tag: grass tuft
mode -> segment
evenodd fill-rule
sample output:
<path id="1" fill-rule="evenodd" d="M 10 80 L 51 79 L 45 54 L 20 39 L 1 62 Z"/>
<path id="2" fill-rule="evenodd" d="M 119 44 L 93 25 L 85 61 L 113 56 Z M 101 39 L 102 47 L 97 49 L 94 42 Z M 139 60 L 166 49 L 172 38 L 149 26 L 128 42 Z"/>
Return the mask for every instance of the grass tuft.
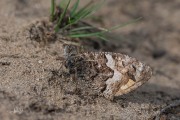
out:
<path id="1" fill-rule="evenodd" d="M 61 10 L 61 14 L 58 16 L 56 16 L 55 15 L 55 9 L 56 3 L 55 5 L 55 0 L 51 0 L 51 21 L 55 21 L 55 18 L 57 22 L 55 27 L 55 31 L 56 33 L 61 32 L 63 35 L 74 38 L 89 37 L 96 37 L 106 41 L 108 40 L 105 36 L 106 33 L 112 32 L 112 31 L 136 22 L 140 20 L 141 18 L 136 19 L 123 24 L 120 24 L 112 27 L 108 29 L 98 29 L 92 26 L 84 25 L 86 26 L 76 27 L 72 26 L 75 25 L 80 21 L 91 16 L 99 9 L 100 9 L 105 2 L 105 0 L 101 0 L 100 2 L 96 3 L 95 4 L 92 0 L 82 8 L 78 9 L 80 1 L 81 0 L 75 0 L 77 1 L 73 4 L 71 9 L 69 13 L 68 9 L 70 6 L 71 0 L 61 0 L 59 7 L 63 10 Z M 68 19 L 67 17 L 68 15 Z M 65 21 L 65 25 L 64 23 Z"/>
<path id="2" fill-rule="evenodd" d="M 55 32 L 58 32 L 62 23 L 63 18 L 64 18 L 68 8 L 70 4 L 71 0 L 68 0 L 68 2 L 63 11 L 59 18 L 58 22 L 55 28 Z M 66 0 L 62 0 L 64 1 Z"/>

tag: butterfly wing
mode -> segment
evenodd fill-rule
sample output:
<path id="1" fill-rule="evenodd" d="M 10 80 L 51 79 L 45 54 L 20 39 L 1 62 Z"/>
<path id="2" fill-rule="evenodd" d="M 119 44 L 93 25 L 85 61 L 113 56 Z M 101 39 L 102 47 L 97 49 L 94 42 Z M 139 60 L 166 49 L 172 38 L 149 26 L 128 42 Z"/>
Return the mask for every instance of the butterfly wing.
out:
<path id="1" fill-rule="evenodd" d="M 119 96 L 130 92 L 134 90 L 149 80 L 152 74 L 152 71 L 150 67 L 139 61 L 134 58 L 129 57 L 129 56 L 118 53 L 106 52 L 87 52 L 79 54 L 71 54 L 74 53 L 78 53 L 73 51 L 74 52 L 68 53 L 66 55 L 66 65 L 69 70 L 72 74 L 77 74 L 78 79 L 79 78 L 83 78 L 85 80 L 92 81 L 93 86 L 94 86 L 101 91 L 104 96 L 109 99 L 113 99 L 115 96 Z"/>

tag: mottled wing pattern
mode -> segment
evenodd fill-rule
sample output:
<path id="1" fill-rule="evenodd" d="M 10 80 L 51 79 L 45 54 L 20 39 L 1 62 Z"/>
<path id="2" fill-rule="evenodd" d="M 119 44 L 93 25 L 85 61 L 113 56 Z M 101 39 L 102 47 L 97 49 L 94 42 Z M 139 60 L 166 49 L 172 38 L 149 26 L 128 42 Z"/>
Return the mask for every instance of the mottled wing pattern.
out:
<path id="1" fill-rule="evenodd" d="M 74 46 L 65 46 L 66 67 L 68 68 L 70 74 L 76 74 L 78 78 L 81 78 L 85 80 L 90 80 L 92 81 L 92 85 L 94 86 L 101 91 L 104 96 L 109 99 L 113 99 L 115 96 L 119 96 L 130 92 L 134 90 L 150 79 L 152 72 L 151 68 L 143 63 L 142 63 L 134 58 L 129 57 L 129 56 L 118 53 L 106 52 L 91 52 L 79 53 L 77 48 Z"/>

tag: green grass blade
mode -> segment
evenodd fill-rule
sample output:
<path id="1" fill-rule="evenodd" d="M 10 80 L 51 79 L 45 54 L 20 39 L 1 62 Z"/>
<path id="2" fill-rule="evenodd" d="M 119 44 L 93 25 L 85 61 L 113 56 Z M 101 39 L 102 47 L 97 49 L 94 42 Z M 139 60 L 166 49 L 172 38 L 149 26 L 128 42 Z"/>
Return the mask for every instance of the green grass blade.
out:
<path id="1" fill-rule="evenodd" d="M 73 23 L 77 23 L 78 21 L 88 17 L 91 15 L 100 8 L 101 8 L 101 7 L 105 1 L 106 0 L 102 0 L 102 1 L 98 3 L 100 4 L 95 5 L 91 3 L 91 5 L 89 2 L 88 6 L 87 4 L 85 8 L 83 8 L 78 12 L 77 12 L 73 18 L 74 19 L 70 21 Z"/>
<path id="2" fill-rule="evenodd" d="M 96 36 L 102 34 L 102 32 L 97 32 L 93 33 L 76 33 L 70 34 L 67 36 L 74 38 L 87 37 L 91 37 Z"/>
<path id="3" fill-rule="evenodd" d="M 91 30 L 95 28 L 91 26 L 86 26 L 84 27 L 75 28 L 69 31 L 72 32 L 81 31 L 86 30 L 84 31 L 88 30 Z"/>
<path id="4" fill-rule="evenodd" d="M 80 11 L 76 13 L 74 17 L 77 18 L 83 16 L 82 18 L 83 18 L 91 13 L 95 11 L 99 8 L 100 8 L 100 7 L 102 3 L 101 1 L 99 4 L 95 5 L 91 2 L 92 3 L 87 4 L 86 7 L 83 8 L 79 10 Z M 104 1 L 105 0 L 103 0 L 103 1 Z"/>
<path id="5" fill-rule="evenodd" d="M 87 9 L 83 11 L 81 11 L 81 13 L 76 15 L 75 17 L 71 17 L 71 23 L 76 23 L 80 20 L 86 15 L 84 14 L 88 14 L 87 13 L 89 9 L 90 8 Z"/>
<path id="6" fill-rule="evenodd" d="M 89 37 L 96 37 L 101 39 L 105 41 L 109 41 L 101 32 L 89 33 L 77 32 L 79 33 L 76 33 L 68 35 L 69 37 L 76 38 Z"/>
<path id="7" fill-rule="evenodd" d="M 50 18 L 52 22 L 54 20 L 54 16 L 55 8 L 55 0 L 51 0 L 51 18 Z"/>
<path id="8" fill-rule="evenodd" d="M 93 7 L 89 8 L 88 8 L 80 13 L 81 14 L 77 14 L 75 18 L 71 20 L 71 23 L 76 23 L 81 20 L 88 16 L 91 12 L 92 10 L 93 12 Z"/>
<path id="9" fill-rule="evenodd" d="M 92 0 L 83 7 L 76 13 L 71 16 L 73 18 L 77 16 L 79 14 L 80 14 L 90 6 L 91 6 L 93 2 L 92 1 Z"/>
<path id="10" fill-rule="evenodd" d="M 60 2 L 60 6 L 59 4 L 60 8 L 65 9 L 68 3 L 68 1 L 66 0 L 61 0 Z"/>
<path id="11" fill-rule="evenodd" d="M 71 17 L 74 16 L 78 8 L 80 0 L 77 0 L 73 6 L 71 11 L 70 14 Z"/>
<path id="12" fill-rule="evenodd" d="M 127 22 L 126 23 L 117 25 L 109 29 L 106 30 L 109 32 L 110 32 L 114 30 L 118 29 L 122 27 L 124 27 L 131 24 L 135 23 L 142 19 L 141 17 L 139 18 L 138 18 L 134 20 Z"/>
<path id="13" fill-rule="evenodd" d="M 109 41 L 105 36 L 101 35 L 96 35 L 98 36 L 94 36 L 101 39 L 105 41 Z"/>
<path id="14" fill-rule="evenodd" d="M 59 30 L 59 26 L 60 26 L 65 15 L 70 4 L 71 0 L 68 0 L 68 2 L 65 8 L 65 9 L 61 15 L 55 28 L 55 32 L 58 32 Z"/>

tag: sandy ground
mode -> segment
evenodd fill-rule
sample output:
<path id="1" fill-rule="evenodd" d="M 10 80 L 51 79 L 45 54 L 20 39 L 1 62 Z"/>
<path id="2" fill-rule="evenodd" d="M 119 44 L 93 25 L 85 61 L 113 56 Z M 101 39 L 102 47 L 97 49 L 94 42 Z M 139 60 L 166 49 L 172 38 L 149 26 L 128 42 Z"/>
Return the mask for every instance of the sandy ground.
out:
<path id="1" fill-rule="evenodd" d="M 74 90 L 74 83 L 63 78 L 63 67 L 61 57 L 63 53 L 62 50 L 62 45 L 59 41 L 55 41 L 43 47 L 37 42 L 29 39 L 29 35 L 27 31 L 32 23 L 38 20 L 40 21 L 49 15 L 50 0 L 0 0 L 0 118 L 3 120 L 19 120 L 24 119 L 33 120 L 37 120 L 78 119 L 85 119 L 90 120 L 94 119 L 113 120 L 153 120 L 158 113 L 166 106 L 180 100 L 180 35 L 180 25 L 179 21 L 180 17 L 180 0 L 150 0 L 152 1 L 142 0 L 135 1 L 133 0 L 109 0 L 105 6 L 95 15 L 96 17 L 89 20 L 90 23 L 98 26 L 106 27 L 110 27 L 117 24 L 126 22 L 139 17 L 143 17 L 143 19 L 135 24 L 116 30 L 112 35 L 112 44 L 114 41 L 117 47 L 112 51 L 117 52 L 125 53 L 138 59 L 143 61 L 148 64 L 153 68 L 153 76 L 148 83 L 137 90 L 125 95 L 119 97 L 112 101 L 107 100 L 103 97 L 79 95 Z M 162 117 L 162 120 L 166 120 L 166 118 L 176 120 L 180 119 L 179 105 L 176 110 L 171 110 Z M 87 1 L 86 0 L 82 2 L 82 5 Z"/>

